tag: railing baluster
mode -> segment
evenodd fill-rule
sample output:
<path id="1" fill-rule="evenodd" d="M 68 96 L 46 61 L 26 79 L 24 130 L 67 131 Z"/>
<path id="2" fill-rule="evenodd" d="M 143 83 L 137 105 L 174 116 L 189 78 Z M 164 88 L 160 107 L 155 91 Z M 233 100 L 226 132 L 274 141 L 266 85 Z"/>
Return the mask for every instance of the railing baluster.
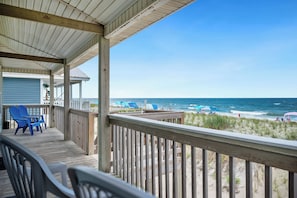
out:
<path id="1" fill-rule="evenodd" d="M 265 164 L 265 198 L 271 198 L 272 196 L 272 170 L 270 166 L 266 166 Z"/>
<path id="2" fill-rule="evenodd" d="M 222 179 L 221 164 L 221 155 L 218 153 L 216 153 L 216 196 L 217 198 L 221 198 L 222 196 Z"/>
<path id="3" fill-rule="evenodd" d="M 165 139 L 165 171 L 166 183 L 165 181 L 166 185 L 166 197 L 170 197 L 169 182 L 169 140 L 167 139 Z"/>
<path id="4" fill-rule="evenodd" d="M 173 143 L 173 196 L 174 198 L 178 197 L 178 192 L 179 194 L 178 187 L 178 175 L 177 170 L 178 172 L 177 167 L 177 144 L 174 140 Z"/>
<path id="5" fill-rule="evenodd" d="M 139 164 L 140 148 L 140 136 L 139 132 L 135 131 L 135 143 L 136 159 L 136 186 L 140 187 L 140 173 Z"/>
<path id="6" fill-rule="evenodd" d="M 252 172 L 252 163 L 250 161 L 246 161 L 246 197 L 251 198 L 253 197 L 253 187 Z"/>
<path id="7" fill-rule="evenodd" d="M 155 175 L 156 174 L 155 167 L 155 136 L 152 135 L 151 138 L 151 160 L 152 164 L 151 162 L 152 166 L 151 164 L 152 169 L 151 167 L 152 171 L 152 194 L 155 195 L 156 193 L 156 188 L 155 184 L 156 186 Z"/>
<path id="8" fill-rule="evenodd" d="M 206 198 L 208 197 L 208 163 L 207 154 L 207 150 L 203 149 L 202 150 L 203 169 L 203 183 L 202 181 L 203 185 L 202 183 L 203 187 L 202 185 L 203 191 L 203 197 Z"/>
<path id="9" fill-rule="evenodd" d="M 140 132 L 140 187 L 144 189 L 144 183 L 143 185 L 144 180 L 144 176 L 143 173 L 144 169 L 143 164 L 143 154 L 144 156 L 143 151 L 143 147 L 144 143 L 143 136 L 142 132 Z"/>
<path id="10" fill-rule="evenodd" d="M 131 130 L 131 182 L 134 186 L 136 184 L 135 179 L 135 173 L 137 170 L 135 168 L 135 144 L 136 146 L 135 137 L 135 131 L 133 130 Z"/>
<path id="11" fill-rule="evenodd" d="M 289 191 L 289 198 L 297 198 L 297 173 L 291 172 L 290 171 L 288 176 L 289 178 L 288 186 L 289 185 L 288 187 Z"/>
<path id="12" fill-rule="evenodd" d="M 131 152 L 131 134 L 130 130 L 132 130 L 127 128 L 127 182 L 130 183 L 131 183 L 131 170 L 132 172 L 131 165 L 131 154 L 130 156 Z"/>
<path id="13" fill-rule="evenodd" d="M 161 139 L 162 138 L 158 137 L 158 169 L 159 185 L 159 197 L 163 197 L 162 181 L 162 144 Z"/>
<path id="14" fill-rule="evenodd" d="M 197 196 L 197 180 L 196 175 L 197 177 L 197 170 L 196 172 L 197 168 L 196 163 L 197 163 L 196 154 L 196 148 L 193 146 L 191 146 L 191 153 L 192 169 L 192 198 L 196 198 Z"/>
<path id="15" fill-rule="evenodd" d="M 235 196 L 235 190 L 234 185 L 235 187 L 234 183 L 235 185 L 235 178 L 234 169 L 235 171 L 234 162 L 234 158 L 231 156 L 229 156 L 229 196 L 230 198 L 234 198 Z"/>
<path id="16" fill-rule="evenodd" d="M 127 181 L 127 142 L 126 144 L 127 136 L 127 128 L 123 128 L 123 142 L 122 140 L 123 144 L 122 142 L 124 148 L 123 151 L 123 168 L 124 166 L 123 173 L 124 181 Z"/>
<path id="17" fill-rule="evenodd" d="M 123 157 L 123 143 L 122 145 L 123 139 L 123 127 L 120 127 L 119 134 L 119 149 L 120 147 L 119 156 L 119 169 L 120 173 L 119 171 L 120 175 L 119 173 L 120 178 L 124 179 L 123 176 L 123 162 L 124 164 Z"/>
<path id="18" fill-rule="evenodd" d="M 117 138 L 117 175 L 120 175 L 121 174 L 120 165 L 122 159 L 120 157 L 121 150 L 120 143 L 120 139 L 121 137 L 120 132 L 121 134 L 120 130 L 120 126 L 117 126 L 117 132 L 116 130 Z"/>
<path id="19" fill-rule="evenodd" d="M 186 163 L 187 165 L 186 160 L 186 144 L 182 144 L 182 197 L 187 197 L 187 192 L 186 185 L 187 181 L 186 174 Z"/>
<path id="20" fill-rule="evenodd" d="M 146 191 L 147 191 L 151 192 L 150 183 L 151 185 L 150 180 L 150 175 L 149 160 L 149 144 L 150 146 L 149 141 L 150 135 L 146 134 L 145 133 L 145 138 L 146 142 L 145 140 L 146 144 L 145 142 L 146 147 L 145 145 L 146 151 L 145 150 L 146 156 L 145 155 L 146 166 L 146 170 L 145 168 L 146 172 L 145 187 Z"/>
<path id="21" fill-rule="evenodd" d="M 117 127 L 116 125 L 112 125 L 113 131 L 113 146 L 112 144 L 113 148 L 113 170 L 117 176 L 118 173 L 118 146 L 117 141 L 118 137 L 117 134 L 118 136 L 117 131 Z"/>

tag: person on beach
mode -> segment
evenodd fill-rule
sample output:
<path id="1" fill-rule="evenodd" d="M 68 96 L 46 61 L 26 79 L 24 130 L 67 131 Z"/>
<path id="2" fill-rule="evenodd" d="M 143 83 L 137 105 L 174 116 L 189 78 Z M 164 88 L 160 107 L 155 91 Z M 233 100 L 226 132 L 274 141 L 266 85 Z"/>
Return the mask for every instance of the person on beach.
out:
<path id="1" fill-rule="evenodd" d="M 290 116 L 287 117 L 287 122 L 290 122 Z"/>

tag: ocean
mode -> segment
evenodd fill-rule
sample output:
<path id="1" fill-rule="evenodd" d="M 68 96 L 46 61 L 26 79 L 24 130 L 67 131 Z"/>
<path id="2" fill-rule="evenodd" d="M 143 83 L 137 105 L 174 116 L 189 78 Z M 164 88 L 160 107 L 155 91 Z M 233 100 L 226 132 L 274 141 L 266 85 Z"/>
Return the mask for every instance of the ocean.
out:
<path id="1" fill-rule="evenodd" d="M 145 100 L 147 104 L 157 104 L 159 109 L 177 111 L 194 111 L 188 107 L 192 106 L 197 105 L 210 106 L 216 108 L 216 113 L 224 115 L 233 116 L 238 116 L 239 114 L 244 117 L 261 118 L 272 119 L 276 119 L 276 117 L 281 117 L 287 112 L 297 112 L 297 98 L 111 98 L 110 105 L 119 101 L 128 102 L 134 102 L 140 107 L 144 107 Z M 91 103 L 99 104 L 97 99 L 92 98 L 90 99 Z"/>

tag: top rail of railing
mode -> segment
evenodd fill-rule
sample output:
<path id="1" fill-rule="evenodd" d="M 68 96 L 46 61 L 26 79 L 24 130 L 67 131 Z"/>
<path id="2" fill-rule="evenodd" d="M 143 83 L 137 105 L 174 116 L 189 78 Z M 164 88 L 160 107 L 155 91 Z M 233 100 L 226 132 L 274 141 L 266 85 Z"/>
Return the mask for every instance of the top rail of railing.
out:
<path id="1" fill-rule="evenodd" d="M 293 172 L 297 172 L 297 141 L 285 140 L 237 133 L 191 126 L 182 125 L 173 123 L 162 122 L 133 116 L 114 114 L 110 114 L 109 117 L 111 124 L 117 125 L 138 131 L 144 132 L 159 137 L 164 138 L 186 144 L 223 154 L 240 158 L 248 161 L 260 163 L 270 166 L 287 170 Z"/>

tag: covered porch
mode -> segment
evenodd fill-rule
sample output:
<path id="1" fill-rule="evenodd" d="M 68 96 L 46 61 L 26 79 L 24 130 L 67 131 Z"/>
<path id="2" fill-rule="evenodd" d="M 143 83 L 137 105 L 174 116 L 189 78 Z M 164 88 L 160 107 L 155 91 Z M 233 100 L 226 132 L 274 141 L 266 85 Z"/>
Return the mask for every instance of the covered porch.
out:
<path id="1" fill-rule="evenodd" d="M 144 28 L 192 2 L 181 0 L 158 1 L 154 0 L 122 1 L 36 1 L 32 0 L 25 3 L 21 0 L 0 4 L 1 33 L 0 72 L 13 72 L 49 75 L 50 83 L 50 104 L 31 108 L 46 108 L 48 128 L 43 134 L 37 133 L 30 138 L 25 134 L 14 136 L 11 130 L 2 130 L 3 134 L 15 139 L 42 156 L 47 162 L 62 161 L 71 166 L 78 165 L 85 165 L 96 167 L 102 171 L 111 173 L 131 184 L 150 192 L 159 197 L 222 197 L 226 196 L 233 197 L 239 192 L 246 197 L 258 196 L 257 192 L 266 197 L 271 197 L 279 192 L 274 191 L 274 182 L 278 180 L 277 176 L 281 174 L 286 187 L 282 191 L 284 196 L 297 197 L 297 180 L 296 176 L 297 168 L 297 148 L 296 141 L 288 141 L 266 138 L 180 125 L 182 119 L 180 115 L 161 114 L 149 115 L 118 115 L 109 113 L 110 48 Z M 99 105 L 98 114 L 76 110 L 70 108 L 70 92 L 69 71 L 98 54 L 98 69 L 99 73 L 98 92 Z M 58 107 L 54 105 L 54 74 L 64 74 L 64 107 Z M 9 186 L 8 178 L 4 176 L 2 181 Z M 98 150 L 97 158 L 91 155 Z M 0 89 L 2 88 L 1 75 L 0 76 Z M 9 191 L 5 195 L 11 195 Z M 5 104 L 0 104 L 5 108 Z"/>

